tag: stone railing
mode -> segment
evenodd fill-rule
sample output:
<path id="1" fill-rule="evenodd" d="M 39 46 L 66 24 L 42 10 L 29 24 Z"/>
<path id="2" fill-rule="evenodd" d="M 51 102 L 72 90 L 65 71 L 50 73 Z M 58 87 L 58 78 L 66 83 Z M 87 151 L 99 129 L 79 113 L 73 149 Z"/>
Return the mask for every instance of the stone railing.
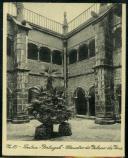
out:
<path id="1" fill-rule="evenodd" d="M 99 6 L 100 6 L 97 2 L 97 4 L 90 5 L 92 6 L 90 7 L 79 15 L 72 20 L 68 23 L 68 32 L 72 31 L 73 30 L 82 24 L 86 21 L 90 19 L 92 17 L 91 12 L 95 12 L 97 15 L 99 12 Z"/>
<path id="2" fill-rule="evenodd" d="M 62 34 L 63 25 L 60 23 L 46 17 L 36 13 L 32 11 L 25 8 L 23 10 L 24 20 L 26 20 L 26 21 L 31 23 L 45 28 L 49 30 L 51 30 L 58 33 Z M 13 16 L 16 16 L 17 14 L 17 12 L 16 7 L 14 3 L 8 3 L 8 13 Z"/>
<path id="3" fill-rule="evenodd" d="M 60 23 L 46 17 L 36 13 L 32 11 L 25 8 L 23 10 L 24 19 L 29 22 L 36 25 L 43 27 L 49 30 L 51 30 L 58 33 L 62 34 L 63 32 L 63 24 Z M 73 19 L 68 23 L 68 32 L 70 32 L 75 29 L 82 24 L 91 18 L 92 18 L 92 14 L 97 14 L 95 15 L 99 14 L 99 12 L 100 4 L 98 3 L 91 5 L 91 7 L 90 7 L 79 15 Z M 18 15 L 17 14 L 15 3 L 8 3 L 8 13 L 14 16 Z"/>
<path id="4" fill-rule="evenodd" d="M 61 33 L 62 33 L 62 24 L 46 17 L 36 13 L 24 8 L 24 19 L 27 21 L 32 23 L 43 27 L 56 32 Z"/>

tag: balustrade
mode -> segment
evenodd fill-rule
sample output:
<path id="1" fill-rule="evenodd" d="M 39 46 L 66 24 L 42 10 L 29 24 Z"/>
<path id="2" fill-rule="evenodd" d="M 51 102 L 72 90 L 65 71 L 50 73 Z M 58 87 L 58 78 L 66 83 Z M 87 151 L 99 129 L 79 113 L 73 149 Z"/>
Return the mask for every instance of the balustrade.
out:
<path id="1" fill-rule="evenodd" d="M 24 20 L 25 20 L 30 23 L 40 26 L 53 31 L 58 33 L 62 34 L 62 24 L 46 17 L 36 13 L 28 9 L 24 8 L 23 10 Z M 13 16 L 17 16 L 17 12 L 15 3 L 8 3 L 8 13 Z"/>
<path id="2" fill-rule="evenodd" d="M 34 24 L 45 28 L 61 34 L 62 34 L 63 26 L 62 24 L 46 17 L 32 11 L 28 9 L 25 8 L 23 9 L 24 19 L 27 21 Z M 100 5 L 98 4 L 93 4 L 93 5 L 76 17 L 68 23 L 68 32 L 72 31 L 73 30 L 82 24 L 86 21 L 90 19 L 92 17 L 91 13 L 94 12 L 97 14 L 99 13 L 99 11 Z M 8 13 L 14 16 L 18 15 L 17 14 L 15 3 L 8 3 Z"/>
<path id="3" fill-rule="evenodd" d="M 86 21 L 90 19 L 92 17 L 91 14 L 92 11 L 96 13 L 97 15 L 99 12 L 100 5 L 98 4 L 93 4 L 93 5 L 83 12 L 68 23 L 68 30 L 69 32 L 73 30 L 82 24 Z"/>

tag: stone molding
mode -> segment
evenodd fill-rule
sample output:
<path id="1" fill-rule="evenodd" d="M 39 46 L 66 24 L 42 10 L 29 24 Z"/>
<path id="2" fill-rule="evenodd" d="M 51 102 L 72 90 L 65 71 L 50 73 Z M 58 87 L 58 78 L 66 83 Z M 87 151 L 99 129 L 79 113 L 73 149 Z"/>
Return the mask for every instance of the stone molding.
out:
<path id="1" fill-rule="evenodd" d="M 78 77 L 86 75 L 93 74 L 94 72 L 95 71 L 91 71 L 87 72 L 80 74 L 73 75 L 68 77 L 68 79 L 76 77 Z"/>

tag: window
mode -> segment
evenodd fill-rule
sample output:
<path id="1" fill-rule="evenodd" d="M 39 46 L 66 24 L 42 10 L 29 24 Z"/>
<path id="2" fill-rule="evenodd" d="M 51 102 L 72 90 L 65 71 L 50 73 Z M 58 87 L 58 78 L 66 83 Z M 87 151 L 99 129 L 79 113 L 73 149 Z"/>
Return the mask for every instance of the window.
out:
<path id="1" fill-rule="evenodd" d="M 94 57 L 95 55 L 95 39 L 91 39 L 93 40 L 90 40 L 89 45 L 89 57 Z"/>
<path id="2" fill-rule="evenodd" d="M 122 34 L 121 27 L 120 27 L 116 29 L 114 33 L 114 41 L 115 45 L 114 43 L 115 49 L 121 48 L 122 44 L 122 40 L 121 35 Z"/>
<path id="3" fill-rule="evenodd" d="M 62 63 L 62 53 L 58 50 L 54 50 L 52 53 L 52 63 L 54 64 L 61 65 Z"/>
<path id="4" fill-rule="evenodd" d="M 11 55 L 12 47 L 12 42 L 10 38 L 8 36 L 7 38 L 7 55 L 10 56 Z"/>
<path id="5" fill-rule="evenodd" d="M 51 55 L 50 57 L 51 52 L 49 48 L 45 47 L 41 47 L 39 53 L 39 57 L 40 61 L 46 62 L 50 62 L 51 60 Z"/>
<path id="6" fill-rule="evenodd" d="M 36 45 L 32 43 L 28 43 L 28 59 L 38 60 L 38 49 Z"/>
<path id="7" fill-rule="evenodd" d="M 69 53 L 69 64 L 72 64 L 76 62 L 77 60 L 77 50 L 76 49 L 72 49 Z"/>
<path id="8" fill-rule="evenodd" d="M 79 61 L 83 60 L 88 58 L 88 45 L 86 44 L 82 44 L 84 45 L 79 46 Z"/>

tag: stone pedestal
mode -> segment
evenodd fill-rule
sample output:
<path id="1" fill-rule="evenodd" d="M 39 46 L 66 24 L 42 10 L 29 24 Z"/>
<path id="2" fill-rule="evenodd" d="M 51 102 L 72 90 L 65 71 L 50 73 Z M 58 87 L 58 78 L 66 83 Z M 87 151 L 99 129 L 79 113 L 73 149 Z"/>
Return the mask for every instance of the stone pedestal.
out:
<path id="1" fill-rule="evenodd" d="M 110 12 L 98 22 L 96 26 L 97 31 L 96 42 L 96 64 L 94 68 L 95 72 L 95 98 L 96 110 L 95 108 L 96 116 L 95 123 L 102 124 L 110 124 L 115 123 L 114 116 L 114 87 L 113 68 L 113 48 L 112 33 L 113 17 L 113 13 Z"/>

